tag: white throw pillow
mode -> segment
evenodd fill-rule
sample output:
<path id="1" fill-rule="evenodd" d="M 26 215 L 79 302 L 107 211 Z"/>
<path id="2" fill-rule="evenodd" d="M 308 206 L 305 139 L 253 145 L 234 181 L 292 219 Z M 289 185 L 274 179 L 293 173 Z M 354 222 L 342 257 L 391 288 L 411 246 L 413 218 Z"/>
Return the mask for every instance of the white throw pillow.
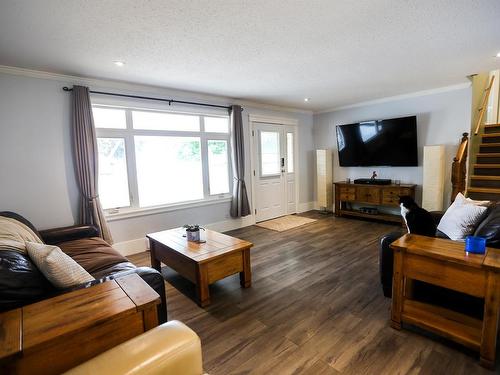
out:
<path id="1" fill-rule="evenodd" d="M 75 261 L 61 250 L 59 247 L 55 246 L 31 242 L 26 242 L 26 249 L 30 258 L 49 281 L 57 288 L 68 288 L 83 283 L 95 280 L 88 272 Z"/>
<path id="2" fill-rule="evenodd" d="M 459 193 L 451 206 L 447 210 L 441 219 L 437 228 L 440 231 L 449 237 L 450 239 L 458 241 L 463 241 L 467 235 L 471 235 L 483 217 L 487 210 L 487 207 L 478 204 L 484 204 L 488 201 L 475 201 L 469 200 Z"/>
<path id="3" fill-rule="evenodd" d="M 465 203 L 469 204 L 473 204 L 475 205 L 488 207 L 491 206 L 492 202 L 487 200 L 479 201 L 481 200 L 473 200 L 469 198 L 465 198 L 462 193 L 458 193 L 456 197 L 460 196 L 460 199 L 465 200 Z"/>

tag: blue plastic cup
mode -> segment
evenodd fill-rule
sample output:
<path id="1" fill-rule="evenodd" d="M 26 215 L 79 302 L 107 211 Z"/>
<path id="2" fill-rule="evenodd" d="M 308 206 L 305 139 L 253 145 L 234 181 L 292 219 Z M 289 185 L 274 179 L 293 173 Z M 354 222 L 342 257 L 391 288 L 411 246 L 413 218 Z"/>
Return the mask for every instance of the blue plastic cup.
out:
<path id="1" fill-rule="evenodd" d="M 467 236 L 465 242 L 465 251 L 471 253 L 480 254 L 484 254 L 486 249 L 486 239 L 481 237 L 473 236 Z"/>

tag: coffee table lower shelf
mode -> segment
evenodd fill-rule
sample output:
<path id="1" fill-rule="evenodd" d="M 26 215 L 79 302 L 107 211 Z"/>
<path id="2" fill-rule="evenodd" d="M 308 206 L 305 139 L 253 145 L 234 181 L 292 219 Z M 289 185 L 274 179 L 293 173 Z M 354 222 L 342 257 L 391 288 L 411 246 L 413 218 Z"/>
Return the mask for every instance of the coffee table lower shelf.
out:
<path id="1" fill-rule="evenodd" d="M 500 250 L 487 247 L 485 255 L 465 253 L 463 243 L 443 239 L 426 237 L 407 233 L 391 244 L 394 254 L 393 286 L 391 316 L 391 326 L 396 329 L 401 329 L 402 323 L 408 323 L 433 332 L 479 352 L 480 364 L 484 367 L 494 370 L 500 311 Z M 475 297 L 484 299 L 483 316 L 481 320 L 445 308 L 416 301 L 413 294 L 413 286 L 414 280 L 449 289 Z"/>
<path id="2" fill-rule="evenodd" d="M 412 324 L 423 328 L 459 343 L 475 351 L 480 351 L 482 327 L 482 321 L 460 313 L 447 309 L 413 300 L 404 300 L 401 318 L 402 322 Z"/>

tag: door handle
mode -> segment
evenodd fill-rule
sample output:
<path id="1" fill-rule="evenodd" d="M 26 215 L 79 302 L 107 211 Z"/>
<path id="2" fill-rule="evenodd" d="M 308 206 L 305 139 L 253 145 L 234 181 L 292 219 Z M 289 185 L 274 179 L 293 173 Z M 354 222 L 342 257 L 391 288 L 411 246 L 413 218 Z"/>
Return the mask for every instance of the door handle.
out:
<path id="1" fill-rule="evenodd" d="M 283 168 L 285 165 L 285 159 L 283 156 L 281 159 L 281 167 Z M 284 170 L 283 171 L 284 173 Z"/>

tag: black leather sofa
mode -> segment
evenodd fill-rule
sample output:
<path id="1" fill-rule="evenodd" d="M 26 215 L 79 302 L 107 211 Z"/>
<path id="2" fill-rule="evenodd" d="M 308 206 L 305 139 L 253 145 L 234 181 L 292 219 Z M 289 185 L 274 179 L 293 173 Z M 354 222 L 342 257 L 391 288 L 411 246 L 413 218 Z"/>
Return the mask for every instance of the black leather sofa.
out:
<path id="1" fill-rule="evenodd" d="M 28 220 L 13 212 L 0 212 L 0 216 L 8 217 L 19 221 L 31 228 L 45 243 L 58 246 L 92 275 L 96 280 L 65 290 L 55 289 L 25 254 L 12 250 L 0 250 L 0 311 L 5 311 L 39 301 L 72 290 L 89 287 L 102 282 L 132 273 L 136 273 L 160 295 L 161 303 L 158 307 L 158 316 L 160 323 L 167 322 L 166 296 L 163 276 L 158 271 L 149 267 L 136 267 L 99 237 L 99 231 L 96 227 L 83 225 L 52 229 L 38 232 Z"/>
<path id="2" fill-rule="evenodd" d="M 414 281 L 414 299 L 447 307 L 474 316 L 481 317 L 482 312 L 483 300 L 446 289 L 420 282 Z M 380 241 L 379 266 L 380 280 L 385 297 L 391 298 L 392 294 L 393 260 L 393 252 L 389 245 L 407 231 L 400 230 L 388 234 L 382 237 Z M 500 248 L 500 204 L 496 204 L 494 207 L 490 208 L 488 213 L 475 230 L 474 235 L 486 238 L 487 247 Z M 431 213 L 437 225 L 444 213 L 440 212 L 431 212 Z M 438 232 L 437 237 L 447 237 Z"/>

